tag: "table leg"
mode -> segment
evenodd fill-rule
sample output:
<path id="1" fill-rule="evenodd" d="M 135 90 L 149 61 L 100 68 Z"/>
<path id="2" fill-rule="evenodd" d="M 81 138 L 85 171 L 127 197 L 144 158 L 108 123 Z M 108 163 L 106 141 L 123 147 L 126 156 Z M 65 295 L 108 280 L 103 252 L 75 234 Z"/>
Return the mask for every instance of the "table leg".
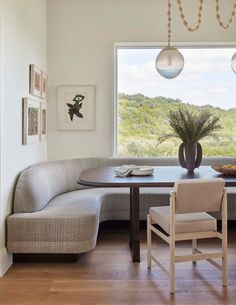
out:
<path id="1" fill-rule="evenodd" d="M 140 214 L 139 201 L 139 187 L 131 187 L 130 190 L 130 241 L 131 251 L 133 262 L 140 262 L 140 241 L 139 237 L 140 223 L 140 217 L 139 212 Z"/>
<path id="2" fill-rule="evenodd" d="M 130 190 L 130 233 L 129 240 L 129 244 L 132 250 L 133 231 L 133 219 L 132 208 L 133 192 L 131 187 Z"/>

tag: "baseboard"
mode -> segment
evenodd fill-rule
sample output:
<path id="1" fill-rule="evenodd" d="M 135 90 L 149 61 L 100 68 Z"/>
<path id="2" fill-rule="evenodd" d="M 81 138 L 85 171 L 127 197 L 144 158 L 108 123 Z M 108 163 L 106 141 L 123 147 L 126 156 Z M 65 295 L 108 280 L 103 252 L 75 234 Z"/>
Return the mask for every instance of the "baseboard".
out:
<path id="1" fill-rule="evenodd" d="M 11 265 L 12 265 L 13 261 L 12 255 L 7 252 L 6 248 L 2 248 L 1 250 L 0 248 L 0 277 L 1 277 L 7 272 Z"/>

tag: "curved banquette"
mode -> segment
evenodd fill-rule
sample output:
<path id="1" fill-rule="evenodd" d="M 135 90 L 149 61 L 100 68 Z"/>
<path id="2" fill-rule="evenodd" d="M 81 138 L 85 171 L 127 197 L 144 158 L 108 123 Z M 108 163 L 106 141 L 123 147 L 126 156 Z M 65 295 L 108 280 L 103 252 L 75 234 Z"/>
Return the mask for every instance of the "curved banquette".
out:
<path id="1" fill-rule="evenodd" d="M 88 251 L 94 248 L 96 244 L 99 223 L 109 220 L 129 220 L 129 188 L 94 188 L 82 186 L 77 183 L 79 175 L 84 169 L 105 166 L 119 166 L 125 164 L 147 165 L 154 166 L 165 166 L 178 165 L 178 160 L 174 158 L 85 158 L 80 159 L 46 162 L 33 165 L 22 172 L 19 177 L 16 185 L 13 206 L 13 214 L 7 218 L 7 248 L 9 253 L 80 253 Z M 141 188 L 140 213 L 141 219 L 145 219 L 150 206 L 167 205 L 170 188 Z M 230 187 L 228 198 L 229 219 L 236 219 L 236 191 Z M 201 165 L 222 164 L 236 163 L 236 158 L 204 158 Z"/>

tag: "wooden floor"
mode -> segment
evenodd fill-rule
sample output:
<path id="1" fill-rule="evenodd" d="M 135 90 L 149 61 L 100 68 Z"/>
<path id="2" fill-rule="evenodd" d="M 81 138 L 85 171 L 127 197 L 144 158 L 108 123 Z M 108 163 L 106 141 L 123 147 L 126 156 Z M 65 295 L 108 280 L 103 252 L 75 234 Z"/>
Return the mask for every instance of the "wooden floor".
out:
<path id="1" fill-rule="evenodd" d="M 136 304 L 140 305 L 165 304 L 171 304 L 192 305 L 196 304 L 211 305 L 236 304 L 236 227 L 229 231 L 229 284 L 227 289 L 221 288 L 221 279 L 219 271 L 206 262 L 198 262 L 196 266 L 189 263 L 182 263 L 177 265 L 176 278 L 176 292 L 175 297 L 170 297 L 168 289 L 168 278 L 155 265 L 150 272 L 146 267 L 146 242 L 145 231 L 142 232 L 141 263 L 132 263 L 127 242 L 129 233 L 125 230 L 115 231 L 106 230 L 100 233 L 96 249 L 92 252 L 81 255 L 78 262 L 70 263 L 15 263 L 4 277 L 0 281 L 0 305 L 13 305 L 17 304 L 26 305 L 49 305 L 58 304 L 95 305 Z M 164 262 L 168 265 L 168 247 L 159 240 L 159 248 L 154 244 L 154 250 Z M 212 242 L 206 241 L 201 243 L 202 249 L 215 250 L 220 244 L 214 240 Z M 179 248 L 179 253 L 185 252 L 190 243 L 180 243 Z"/>

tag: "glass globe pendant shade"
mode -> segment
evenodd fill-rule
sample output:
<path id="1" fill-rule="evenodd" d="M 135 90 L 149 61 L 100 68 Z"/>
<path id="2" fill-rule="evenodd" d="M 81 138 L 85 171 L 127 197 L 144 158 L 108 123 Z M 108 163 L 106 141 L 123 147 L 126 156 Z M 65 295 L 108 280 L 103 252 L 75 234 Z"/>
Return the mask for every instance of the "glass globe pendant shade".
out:
<path id="1" fill-rule="evenodd" d="M 232 56 L 231 63 L 231 67 L 234 73 L 236 73 L 236 53 Z"/>
<path id="2" fill-rule="evenodd" d="M 183 69 L 184 65 L 184 58 L 183 56 L 176 48 L 168 46 L 162 50 L 161 51 L 157 56 L 155 65 L 157 70 L 161 76 L 167 79 L 172 79 L 176 77 L 180 74 Z"/>

